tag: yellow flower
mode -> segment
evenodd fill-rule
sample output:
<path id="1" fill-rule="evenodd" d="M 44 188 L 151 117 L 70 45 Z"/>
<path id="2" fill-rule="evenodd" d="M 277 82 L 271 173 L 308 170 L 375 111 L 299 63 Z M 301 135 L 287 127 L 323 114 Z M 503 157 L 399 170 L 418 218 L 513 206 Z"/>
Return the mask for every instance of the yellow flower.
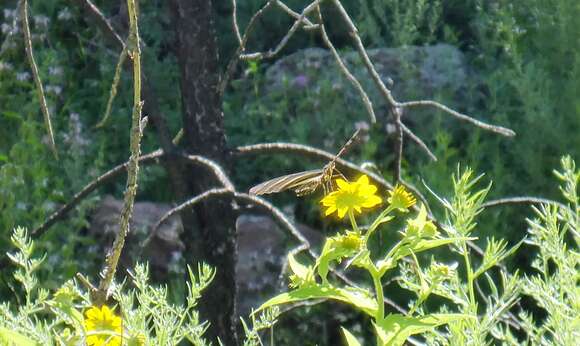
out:
<path id="1" fill-rule="evenodd" d="M 327 216 L 337 211 L 339 218 L 342 218 L 349 212 L 355 211 L 361 214 L 361 208 L 371 208 L 381 203 L 382 199 L 376 195 L 377 187 L 369 183 L 369 179 L 366 175 L 362 175 L 357 181 L 352 183 L 341 179 L 337 179 L 338 190 L 331 193 L 324 197 L 321 202 L 324 207 L 327 207 L 325 214 Z"/>
<path id="2" fill-rule="evenodd" d="M 128 346 L 144 346 L 146 343 L 146 337 L 144 334 L 140 333 L 133 335 L 129 338 L 127 345 Z"/>
<path id="3" fill-rule="evenodd" d="M 93 306 L 85 313 L 84 327 L 87 334 L 86 342 L 88 346 L 120 346 L 122 340 L 121 336 L 113 335 L 112 333 L 122 334 L 122 323 L 121 318 L 115 315 L 113 311 L 104 305 L 100 308 Z"/>
<path id="4" fill-rule="evenodd" d="M 390 195 L 387 201 L 392 207 L 400 210 L 401 211 L 407 211 L 409 207 L 413 206 L 417 202 L 414 196 L 406 190 L 404 186 L 400 185 L 396 185 L 394 189 L 389 192 Z"/>

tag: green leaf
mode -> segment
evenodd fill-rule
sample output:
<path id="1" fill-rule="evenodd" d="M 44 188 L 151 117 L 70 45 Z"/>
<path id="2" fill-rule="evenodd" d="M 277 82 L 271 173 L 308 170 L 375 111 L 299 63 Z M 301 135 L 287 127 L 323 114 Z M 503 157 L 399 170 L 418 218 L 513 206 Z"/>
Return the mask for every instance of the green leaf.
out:
<path id="1" fill-rule="evenodd" d="M 342 332 L 345 338 L 346 344 L 348 346 L 361 346 L 361 345 L 358 341 L 355 336 L 351 334 L 348 330 L 343 327 L 341 327 Z"/>
<path id="2" fill-rule="evenodd" d="M 2 116 L 6 119 L 17 120 L 21 120 L 22 118 L 21 114 L 19 113 L 7 110 L 5 110 L 2 112 Z"/>
<path id="3" fill-rule="evenodd" d="M 344 242 L 343 240 L 350 236 L 348 235 L 339 235 L 335 237 L 328 238 L 318 259 L 316 264 L 319 276 L 321 277 L 324 283 L 326 283 L 330 265 L 331 261 L 339 261 L 343 258 L 354 255 L 359 249 L 344 246 Z"/>
<path id="4" fill-rule="evenodd" d="M 476 239 L 472 237 L 452 237 L 454 238 L 431 239 L 425 239 L 417 241 L 416 243 L 403 245 L 395 252 L 392 257 L 398 260 L 409 255 L 412 253 L 416 254 L 430 249 L 453 243 L 459 241 L 464 241 Z"/>
<path id="5" fill-rule="evenodd" d="M 36 346 L 39 344 L 23 335 L 5 328 L 0 328 L 0 344 L 4 346 Z"/>
<path id="6" fill-rule="evenodd" d="M 350 288 L 340 288 L 327 284 L 322 285 L 317 285 L 302 287 L 279 295 L 267 301 L 254 312 L 254 314 L 266 308 L 278 305 L 287 304 L 312 299 L 330 299 L 340 301 L 353 306 L 357 308 L 371 316 L 375 315 L 378 308 L 374 299 L 372 299 L 370 293 L 366 290 Z"/>
<path id="7" fill-rule="evenodd" d="M 374 323 L 375 330 L 382 346 L 398 346 L 404 344 L 408 337 L 433 330 L 435 327 L 455 321 L 472 317 L 468 315 L 460 314 L 435 314 L 427 315 L 415 318 L 406 316 L 399 314 L 392 314 L 387 316 L 384 320 Z"/>
<path id="8" fill-rule="evenodd" d="M 310 272 L 309 268 L 298 262 L 294 257 L 292 253 L 288 253 L 288 259 L 289 265 L 293 273 L 302 280 L 306 281 L 310 273 Z"/>

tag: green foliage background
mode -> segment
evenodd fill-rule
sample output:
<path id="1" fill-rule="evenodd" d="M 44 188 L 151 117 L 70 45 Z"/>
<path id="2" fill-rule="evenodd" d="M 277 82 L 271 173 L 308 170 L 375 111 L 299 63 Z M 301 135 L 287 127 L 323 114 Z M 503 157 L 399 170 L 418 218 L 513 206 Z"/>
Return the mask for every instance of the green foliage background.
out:
<path id="1" fill-rule="evenodd" d="M 368 47 L 434 44 L 444 42 L 457 46 L 467 55 L 469 65 L 477 77 L 462 100 L 453 100 L 442 90 L 440 100 L 468 113 L 514 129 L 518 135 L 510 140 L 485 133 L 447 118 L 442 114 L 421 118 L 415 129 L 434 150 L 440 161 L 432 163 L 410 145 L 404 160 L 404 175 L 420 187 L 422 179 L 435 190 L 444 193 L 453 190 L 448 179 L 459 161 L 479 172 L 485 172 L 494 183 L 490 198 L 519 195 L 528 195 L 559 199 L 559 192 L 549 181 L 561 155 L 568 152 L 578 163 L 580 156 L 580 27 L 580 3 L 576 0 L 460 0 L 438 1 L 410 0 L 360 0 L 346 2 Z M 30 1 L 35 52 L 52 112 L 60 160 L 56 162 L 47 148 L 40 111 L 19 33 L 0 57 L 0 253 L 6 252 L 12 229 L 18 224 L 32 229 L 94 177 L 127 158 L 129 118 L 131 107 L 130 75 L 123 73 L 112 115 L 103 129 L 95 128 L 104 111 L 118 54 L 78 8 L 65 0 Z M 309 90 L 286 90 L 264 96 L 264 71 L 273 61 L 242 65 L 224 98 L 224 112 L 231 146 L 266 141 L 286 141 L 306 143 L 334 151 L 352 131 L 352 123 L 362 118 L 357 105 L 341 105 L 329 84 L 316 93 Z M 171 52 L 172 30 L 163 0 L 145 0 L 141 2 L 141 29 L 144 43 L 144 68 L 154 83 L 162 110 L 172 130 L 177 133 L 180 119 L 177 64 Z M 56 225 L 37 245 L 48 254 L 47 269 L 37 274 L 48 284 L 62 281 L 78 271 L 91 271 L 100 254 L 90 252 L 92 241 L 81 232 L 88 224 L 87 215 L 98 199 L 87 199 L 65 222 Z M 483 214 L 482 232 L 516 241 L 524 237 L 529 207 L 491 208 Z M 264 158 L 235 167 L 235 178 L 240 186 L 249 186 L 267 177 L 308 166 L 294 158 Z M 250 40 L 249 50 L 265 50 L 275 45 L 292 23 L 286 15 L 273 11 L 261 20 Z M 237 43 L 231 29 L 231 4 L 227 1 L 215 1 L 221 64 L 226 65 Z M 378 131 L 352 158 L 356 161 L 372 161 L 387 177 L 392 157 L 387 142 Z M 159 168 L 144 168 L 141 174 L 139 198 L 145 200 L 170 201 L 169 192 L 160 181 L 167 179 Z M 282 55 L 322 43 L 314 33 L 301 33 L 292 39 Z M 3 1 L 0 5 L 0 42 L 4 42 L 17 1 Z M 264 4 L 264 0 L 239 1 L 239 24 L 244 27 L 252 14 Z M 342 51 L 353 50 L 342 27 L 330 24 L 330 36 Z M 323 228 L 314 208 L 296 207 L 297 218 Z M 111 19 L 120 15 L 110 1 L 94 1 Z M 124 182 L 119 181 L 101 189 L 99 195 L 110 192 L 120 197 Z M 144 153 L 157 148 L 153 132 L 146 132 L 143 143 Z M 9 274 L 2 272 L 0 276 L 0 295 L 12 286 Z M 305 1 L 291 0 L 286 2 L 291 8 L 301 8 Z M 275 202 L 286 203 L 290 200 L 281 195 Z M 79 260 L 80 251 L 88 255 Z M 517 261 L 530 261 L 525 256 Z"/>

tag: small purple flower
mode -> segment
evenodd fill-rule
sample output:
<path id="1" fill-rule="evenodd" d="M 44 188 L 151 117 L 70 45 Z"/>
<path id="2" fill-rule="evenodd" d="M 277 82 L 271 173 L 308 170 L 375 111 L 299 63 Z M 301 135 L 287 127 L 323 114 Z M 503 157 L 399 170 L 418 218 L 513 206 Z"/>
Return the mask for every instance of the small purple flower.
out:
<path id="1" fill-rule="evenodd" d="M 302 74 L 297 76 L 293 79 L 292 85 L 298 87 L 303 88 L 307 87 L 309 83 L 309 79 L 308 76 Z"/>

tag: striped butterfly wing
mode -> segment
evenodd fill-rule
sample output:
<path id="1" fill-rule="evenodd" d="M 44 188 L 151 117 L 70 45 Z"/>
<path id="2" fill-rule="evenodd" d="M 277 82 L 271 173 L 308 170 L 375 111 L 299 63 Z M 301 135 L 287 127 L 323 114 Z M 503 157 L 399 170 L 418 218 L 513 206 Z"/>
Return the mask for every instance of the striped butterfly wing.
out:
<path id="1" fill-rule="evenodd" d="M 324 189 L 326 194 L 332 190 L 332 180 L 338 177 L 344 178 L 344 175 L 338 171 L 335 167 L 337 159 L 347 151 L 356 141 L 361 130 L 359 128 L 334 157 L 323 169 L 319 169 L 307 171 L 286 175 L 272 179 L 255 186 L 250 189 L 250 194 L 259 195 L 275 193 L 281 192 L 287 190 L 294 190 L 297 196 L 302 196 L 315 192 L 321 185 Z"/>
<path id="2" fill-rule="evenodd" d="M 324 172 L 320 169 L 306 171 L 277 177 L 257 185 L 250 189 L 250 194 L 259 195 L 275 193 L 281 192 L 287 190 L 294 190 L 299 195 L 307 194 L 314 191 L 320 184 L 322 172 Z"/>

